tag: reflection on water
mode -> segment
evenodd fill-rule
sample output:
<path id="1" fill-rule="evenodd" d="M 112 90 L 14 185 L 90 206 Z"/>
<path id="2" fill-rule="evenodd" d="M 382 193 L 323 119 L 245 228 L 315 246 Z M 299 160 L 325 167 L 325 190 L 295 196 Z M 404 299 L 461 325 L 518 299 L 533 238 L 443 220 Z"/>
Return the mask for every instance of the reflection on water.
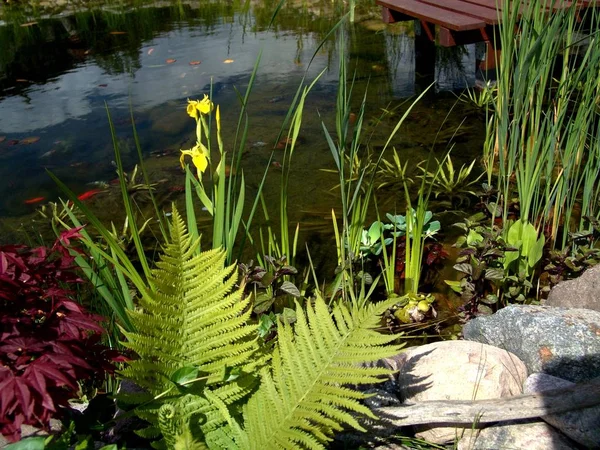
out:
<path id="1" fill-rule="evenodd" d="M 140 140 L 153 175 L 168 193 L 177 193 L 182 181 L 177 157 L 178 149 L 192 144 L 193 124 L 185 113 L 186 98 L 198 98 L 212 89 L 213 100 L 221 105 L 225 136 L 234 136 L 239 108 L 239 93 L 244 92 L 257 58 L 261 55 L 258 74 L 249 104 L 250 128 L 244 166 L 251 187 L 256 186 L 298 85 L 303 76 L 310 80 L 327 69 L 306 102 L 302 143 L 290 185 L 297 181 L 303 189 L 290 193 L 290 205 L 298 211 L 325 208 L 332 201 L 327 187 L 335 185 L 333 178 L 318 169 L 333 166 L 322 132 L 321 119 L 331 125 L 334 112 L 337 80 L 337 47 L 334 34 L 313 54 L 343 12 L 329 1 L 289 3 L 280 11 L 273 25 L 269 28 L 275 2 L 256 2 L 244 7 L 232 2 L 216 1 L 147 6 L 121 12 L 111 7 L 63 14 L 59 18 L 25 17 L 4 9 L 0 35 L 0 218 L 17 217 L 30 213 L 43 202 L 58 198 L 58 191 L 45 172 L 49 168 L 78 194 L 115 178 L 112 147 L 106 113 L 109 106 L 125 162 L 130 169 L 136 160 L 129 110 L 131 104 Z M 368 85 L 368 120 L 426 87 L 427 78 L 417 72 L 414 34 L 411 23 L 386 28 L 381 25 L 377 7 L 363 11 L 356 24 L 346 24 L 346 59 L 355 82 L 356 99 L 358 103 Z M 433 144 L 432 135 L 443 124 L 445 113 L 455 100 L 434 98 L 422 103 L 395 144 L 401 150 L 425 156 Z M 435 74 L 442 89 L 456 88 L 473 81 L 475 62 L 472 50 L 438 55 Z M 381 145 L 392 127 L 383 123 L 371 128 L 373 146 Z M 98 195 L 92 202 L 109 205 L 117 202 Z M 456 144 L 468 148 L 472 140 Z"/>

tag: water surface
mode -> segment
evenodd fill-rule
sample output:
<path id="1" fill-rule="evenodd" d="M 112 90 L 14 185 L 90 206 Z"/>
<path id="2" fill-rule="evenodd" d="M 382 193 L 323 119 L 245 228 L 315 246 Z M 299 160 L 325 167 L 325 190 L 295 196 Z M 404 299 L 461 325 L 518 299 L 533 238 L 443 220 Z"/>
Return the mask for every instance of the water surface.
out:
<path id="1" fill-rule="evenodd" d="M 90 10 L 64 11 L 59 15 L 3 9 L 0 30 L 0 220 L 3 241 L 16 240 L 20 229 L 40 229 L 36 208 L 59 197 L 59 191 L 45 172 L 50 169 L 79 195 L 115 179 L 114 156 L 106 113 L 109 108 L 127 169 L 131 171 L 137 159 L 130 118 L 131 109 L 148 168 L 164 203 L 181 198 L 182 174 L 178 165 L 178 149 L 189 147 L 194 140 L 194 123 L 185 113 L 186 100 L 211 92 L 214 102 L 221 105 L 226 147 L 231 148 L 240 105 L 238 96 L 246 90 L 251 73 L 260 55 L 258 71 L 248 107 L 250 127 L 243 165 L 251 197 L 269 158 L 292 98 L 303 77 L 309 82 L 325 71 L 307 99 L 300 146 L 294 157 L 289 201 L 292 218 L 307 223 L 307 229 L 318 229 L 337 199 L 332 189 L 337 178 L 321 170 L 334 167 L 322 129 L 322 120 L 334 131 L 335 102 L 338 80 L 338 60 L 341 47 L 353 80 L 356 107 L 367 91 L 367 129 L 371 148 L 380 149 L 399 117 L 399 112 L 386 115 L 382 122 L 375 120 L 386 111 L 402 111 L 408 100 L 436 78 L 438 91 L 459 88 L 474 81 L 475 63 L 473 48 L 438 52 L 437 63 L 429 73 L 420 73 L 414 27 L 409 23 L 386 28 L 380 23 L 378 7 L 358 9 L 356 24 L 345 23 L 325 39 L 344 12 L 341 2 L 320 1 L 290 2 L 284 6 L 270 27 L 274 2 L 201 2 L 159 3 L 133 7 L 103 5 Z M 456 162 L 469 161 L 480 149 L 483 123 L 477 113 L 448 93 L 429 96 L 418 105 L 393 143 L 401 156 L 415 165 L 433 150 L 442 156 L 453 144 Z M 110 187 L 88 201 L 105 218 L 119 217 L 118 189 Z M 278 172 L 272 169 L 265 195 L 275 209 L 279 183 Z M 384 193 L 388 208 L 394 208 L 396 192 Z M 452 141 L 448 138 L 459 125 L 463 128 Z"/>

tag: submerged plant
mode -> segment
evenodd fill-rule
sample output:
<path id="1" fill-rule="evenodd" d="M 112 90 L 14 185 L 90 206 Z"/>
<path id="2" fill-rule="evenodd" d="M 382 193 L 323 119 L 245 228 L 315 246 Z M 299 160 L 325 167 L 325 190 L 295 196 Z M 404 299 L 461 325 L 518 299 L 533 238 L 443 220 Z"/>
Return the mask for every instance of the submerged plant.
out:
<path id="1" fill-rule="evenodd" d="M 459 206 L 470 196 L 476 197 L 475 185 L 479 182 L 483 175 L 474 178 L 472 172 L 476 161 L 474 160 L 467 166 L 464 164 L 456 171 L 449 153 L 441 163 L 436 159 L 437 172 L 431 172 L 424 167 L 424 162 L 418 166 L 422 173 L 420 176 L 425 179 L 427 183 L 431 185 L 431 190 L 437 200 L 438 197 L 444 197 L 452 203 L 456 199 Z"/>
<path id="2" fill-rule="evenodd" d="M 468 88 L 457 98 L 462 102 L 472 105 L 480 109 L 485 109 L 493 107 L 497 93 L 497 87 L 493 81 L 488 80 L 480 87 Z"/>
<path id="3" fill-rule="evenodd" d="M 413 180 L 409 177 L 406 176 L 408 162 L 407 160 L 403 165 L 395 148 L 393 148 L 393 156 L 391 161 L 385 158 L 381 160 L 381 164 L 376 173 L 378 182 L 377 189 L 389 188 L 393 189 L 402 188 L 405 183 L 412 184 Z"/>

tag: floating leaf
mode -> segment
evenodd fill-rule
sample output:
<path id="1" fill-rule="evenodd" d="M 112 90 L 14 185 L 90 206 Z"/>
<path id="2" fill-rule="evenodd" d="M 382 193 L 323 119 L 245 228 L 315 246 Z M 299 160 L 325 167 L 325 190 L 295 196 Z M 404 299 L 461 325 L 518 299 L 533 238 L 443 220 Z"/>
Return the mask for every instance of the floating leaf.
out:
<path id="1" fill-rule="evenodd" d="M 232 59 L 226 59 L 222 62 L 225 64 L 229 64 L 234 62 L 234 60 Z"/>
<path id="2" fill-rule="evenodd" d="M 151 55 L 154 51 L 154 48 L 150 48 L 147 52 L 147 55 Z"/>
<path id="3" fill-rule="evenodd" d="M 103 88 L 107 87 L 109 85 L 105 84 L 99 84 L 98 87 Z"/>
<path id="4" fill-rule="evenodd" d="M 177 61 L 176 60 L 176 59 L 169 58 L 171 59 L 167 59 L 166 62 L 167 64 L 171 64 Z"/>
<path id="5" fill-rule="evenodd" d="M 192 61 L 188 63 L 190 64 L 188 65 L 192 65 L 192 66 L 201 64 L 201 61 Z"/>
<path id="6" fill-rule="evenodd" d="M 27 145 L 35 143 L 39 141 L 40 139 L 40 137 L 36 136 L 31 136 L 33 137 L 28 137 L 21 140 L 18 142 L 22 145 Z"/>
<path id="7" fill-rule="evenodd" d="M 21 83 L 27 83 L 30 81 L 26 79 L 24 79 L 18 78 L 20 79 L 16 79 L 15 81 Z"/>
<path id="8" fill-rule="evenodd" d="M 108 34 L 115 35 L 123 35 L 127 33 L 128 32 L 122 31 L 112 31 Z"/>

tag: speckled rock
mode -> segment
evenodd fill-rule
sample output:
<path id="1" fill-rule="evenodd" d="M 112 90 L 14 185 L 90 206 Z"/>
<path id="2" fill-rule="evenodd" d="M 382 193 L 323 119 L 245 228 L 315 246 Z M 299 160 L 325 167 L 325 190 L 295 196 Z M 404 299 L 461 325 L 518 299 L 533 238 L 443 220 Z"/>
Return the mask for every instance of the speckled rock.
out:
<path id="1" fill-rule="evenodd" d="M 596 449 L 600 448 L 600 406 L 599 406 L 542 417 L 543 420 L 559 430 L 568 437 L 590 449 Z M 524 385 L 524 392 L 532 394 L 562 388 L 573 386 L 575 383 L 542 373 L 536 373 L 529 376 Z"/>
<path id="2" fill-rule="evenodd" d="M 463 334 L 465 339 L 495 346 L 506 350 L 518 356 L 527 366 L 529 373 L 542 372 L 574 382 L 587 381 L 600 375 L 600 312 L 584 309 L 562 308 L 528 305 L 514 305 L 502 309 L 493 315 L 477 318 L 464 325 Z"/>
<path id="3" fill-rule="evenodd" d="M 487 345 L 466 341 L 443 341 L 408 349 L 404 354 L 405 358 L 401 362 L 397 380 L 400 398 L 409 403 L 415 403 L 432 400 L 457 400 L 490 399 L 522 394 L 522 385 L 527 376 L 526 367 L 517 357 L 504 350 Z M 417 437 L 439 444 L 454 441 L 458 432 L 462 432 L 462 428 L 433 426 L 418 426 Z"/>
<path id="4" fill-rule="evenodd" d="M 579 277 L 575 279 L 562 282 L 557 285 L 551 290 L 547 300 L 543 304 L 549 306 L 575 308 L 582 308 L 600 311 L 600 264 L 588 269 Z"/>
<path id="5" fill-rule="evenodd" d="M 517 423 L 501 425 L 473 431 L 468 430 L 460 440 L 457 447 L 458 450 L 562 450 L 572 450 L 578 448 L 576 444 L 551 426 L 544 422 L 534 422 L 530 423 Z"/>

